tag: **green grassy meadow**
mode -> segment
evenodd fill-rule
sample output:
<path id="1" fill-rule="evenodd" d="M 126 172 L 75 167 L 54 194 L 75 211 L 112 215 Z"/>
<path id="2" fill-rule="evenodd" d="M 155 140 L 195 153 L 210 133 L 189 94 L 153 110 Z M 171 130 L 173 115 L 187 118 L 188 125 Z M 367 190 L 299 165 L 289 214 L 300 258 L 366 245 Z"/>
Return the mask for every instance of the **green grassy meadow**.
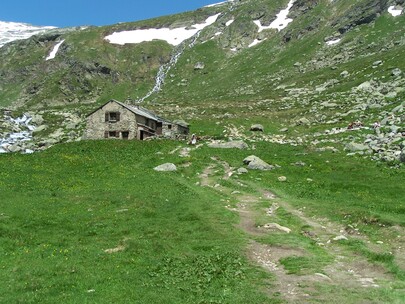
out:
<path id="1" fill-rule="evenodd" d="M 127 142 L 114 141 L 84 141 L 79 143 L 61 144 L 43 152 L 27 155 L 14 154 L 0 155 L 0 269 L 0 302 L 5 303 L 159 303 L 275 303 L 283 301 L 276 292 L 268 294 L 275 284 L 275 278 L 247 259 L 245 252 L 248 236 L 236 226 L 240 216 L 223 207 L 234 202 L 233 198 L 212 188 L 198 186 L 198 174 L 213 161 L 209 158 L 214 156 L 229 163 L 233 168 L 242 166 L 241 160 L 253 152 L 248 150 L 225 150 L 203 147 L 192 152 L 191 156 L 184 158 L 168 153 L 180 145 L 176 141 Z M 265 143 L 259 144 L 253 153 L 272 163 L 282 166 L 274 171 L 253 172 L 221 182 L 226 186 L 253 193 L 256 187 L 262 187 L 273 191 L 296 208 L 306 207 L 306 213 L 328 218 L 332 222 L 356 224 L 370 239 L 390 241 L 380 230 L 381 225 L 405 227 L 404 206 L 403 170 L 379 166 L 366 160 L 334 154 L 311 153 L 303 147 L 280 146 Z M 297 231 L 288 235 L 270 234 L 255 240 L 268 244 L 297 245 L 308 253 L 308 257 L 288 257 L 280 261 L 289 273 L 301 275 L 322 271 L 332 260 L 328 252 L 300 234 L 304 224 L 285 210 L 280 210 L 280 223 L 292 227 Z M 393 277 L 392 282 L 377 291 L 349 290 L 340 299 L 356 299 L 360 297 L 398 302 L 404 299 L 405 272 L 387 252 L 373 253 L 362 242 L 350 241 L 345 247 L 348 252 L 354 252 L 372 263 L 383 266 Z M 178 172 L 154 172 L 153 167 L 166 162 L 178 164 Z M 251 185 L 248 189 L 237 188 L 236 181 Z M 290 164 L 302 160 L 308 165 L 300 168 Z M 287 182 L 281 183 L 276 178 L 281 175 L 287 176 Z"/>

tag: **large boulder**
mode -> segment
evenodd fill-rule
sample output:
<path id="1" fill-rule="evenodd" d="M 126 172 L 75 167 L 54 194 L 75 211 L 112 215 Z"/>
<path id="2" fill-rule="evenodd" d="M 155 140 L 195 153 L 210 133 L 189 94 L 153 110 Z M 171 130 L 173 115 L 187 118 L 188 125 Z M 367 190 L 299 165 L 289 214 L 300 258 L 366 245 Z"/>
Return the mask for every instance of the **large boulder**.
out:
<path id="1" fill-rule="evenodd" d="M 249 169 L 256 170 L 271 170 L 275 168 L 275 167 L 267 163 L 258 157 L 253 155 L 246 157 L 243 161 L 248 167 Z"/>
<path id="2" fill-rule="evenodd" d="M 222 148 L 227 149 L 232 148 L 243 149 L 247 149 L 248 147 L 248 146 L 245 142 L 241 141 L 231 141 L 229 142 L 213 142 L 209 144 L 208 143 L 208 147 L 213 148 Z"/>
<path id="3" fill-rule="evenodd" d="M 166 163 L 161 165 L 160 165 L 154 168 L 155 171 L 167 172 L 172 171 L 176 171 L 177 169 L 176 165 L 175 165 L 172 163 Z"/>

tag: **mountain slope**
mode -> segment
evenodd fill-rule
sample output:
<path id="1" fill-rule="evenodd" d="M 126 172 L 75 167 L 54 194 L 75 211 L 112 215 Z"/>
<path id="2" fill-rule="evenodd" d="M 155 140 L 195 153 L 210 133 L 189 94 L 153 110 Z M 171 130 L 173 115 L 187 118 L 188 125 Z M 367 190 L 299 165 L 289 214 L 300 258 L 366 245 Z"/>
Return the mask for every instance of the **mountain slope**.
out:
<path id="1" fill-rule="evenodd" d="M 129 102 L 142 101 L 166 116 L 194 121 L 228 118 L 230 123 L 241 123 L 245 120 L 255 119 L 266 123 L 272 132 L 293 126 L 297 134 L 288 134 L 301 142 L 304 135 L 319 136 L 326 132 L 339 133 L 338 129 L 345 128 L 354 121 L 360 121 L 365 126 L 371 126 L 375 121 L 384 122 L 388 134 L 395 131 L 389 140 L 367 147 L 379 155 L 382 149 L 391 153 L 380 157 L 389 160 L 398 159 L 401 154 L 403 121 L 401 104 L 404 98 L 405 44 L 404 0 L 377 1 L 373 0 L 304 0 L 290 1 L 247 0 L 227 2 L 190 12 L 143 21 L 45 34 L 7 44 L 0 49 L 0 101 L 3 106 L 35 111 L 48 111 L 55 108 L 48 116 L 48 125 L 54 126 L 64 120 L 56 110 L 73 111 L 75 115 L 83 115 L 99 104 L 111 98 Z M 194 36 L 180 44 L 163 40 L 115 44 L 105 38 L 124 31 L 137 35 L 150 31 L 193 32 Z M 344 136 L 337 141 L 346 145 L 353 141 L 365 143 L 368 133 L 355 138 Z M 64 41 L 53 59 L 45 60 L 62 39 Z M 215 16 L 215 20 L 195 32 L 194 30 Z M 77 132 L 68 139 L 75 139 L 81 132 Z M 50 127 L 44 136 L 52 132 Z"/>

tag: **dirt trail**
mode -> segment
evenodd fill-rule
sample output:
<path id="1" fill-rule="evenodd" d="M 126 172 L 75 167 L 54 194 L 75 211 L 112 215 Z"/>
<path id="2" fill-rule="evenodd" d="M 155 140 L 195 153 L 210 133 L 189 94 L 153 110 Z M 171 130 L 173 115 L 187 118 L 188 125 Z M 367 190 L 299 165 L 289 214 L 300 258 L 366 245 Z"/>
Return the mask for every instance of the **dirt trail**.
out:
<path id="1" fill-rule="evenodd" d="M 391 277 L 384 268 L 370 263 L 363 257 L 350 252 L 336 237 L 358 238 L 367 241 L 365 236 L 360 235 L 355 230 L 355 235 L 349 235 L 343 226 L 325 219 L 306 216 L 303 210 L 298 210 L 289 204 L 278 199 L 270 190 L 253 188 L 257 194 L 244 193 L 222 186 L 219 181 L 228 179 L 233 175 L 232 168 L 227 163 L 213 156 L 213 162 L 200 175 L 201 185 L 211 187 L 223 193 L 228 193 L 238 200 L 236 207 L 226 206 L 229 210 L 240 213 L 240 222 L 238 227 L 246 233 L 250 239 L 246 255 L 256 264 L 276 276 L 276 287 L 266 292 L 273 293 L 278 292 L 286 301 L 296 303 L 307 303 L 310 299 L 315 300 L 314 295 L 319 284 L 326 284 L 337 290 L 344 288 L 348 289 L 365 288 L 377 288 Z M 298 247 L 279 246 L 260 243 L 256 238 L 271 233 L 287 233 L 277 229 L 266 229 L 262 227 L 257 227 L 256 220 L 262 211 L 269 216 L 269 222 L 277 219 L 277 208 L 281 208 L 301 221 L 309 228 L 299 232 L 303 235 L 312 239 L 332 256 L 333 261 L 323 268 L 321 273 L 302 275 L 289 274 L 280 263 L 280 259 L 291 257 L 307 257 L 309 253 Z M 269 209 L 261 210 L 258 206 L 265 200 L 269 201 Z M 277 204 L 273 203 L 277 198 Z M 225 172 L 220 176 L 221 171 Z"/>

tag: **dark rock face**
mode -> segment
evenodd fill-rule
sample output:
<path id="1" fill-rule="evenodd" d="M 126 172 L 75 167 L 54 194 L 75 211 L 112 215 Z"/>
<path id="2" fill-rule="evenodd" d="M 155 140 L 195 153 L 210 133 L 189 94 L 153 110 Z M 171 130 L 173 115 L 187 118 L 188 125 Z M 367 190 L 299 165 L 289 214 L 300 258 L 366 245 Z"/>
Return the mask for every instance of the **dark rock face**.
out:
<path id="1" fill-rule="evenodd" d="M 373 22 L 383 11 L 387 9 L 388 5 L 388 0 L 375 0 L 355 6 L 349 12 L 332 24 L 333 27 L 338 27 L 338 32 L 342 34 L 350 30 L 356 26 Z"/>
<path id="2" fill-rule="evenodd" d="M 405 152 L 403 151 L 400 156 L 400 158 L 399 158 L 402 163 L 405 163 Z"/>

